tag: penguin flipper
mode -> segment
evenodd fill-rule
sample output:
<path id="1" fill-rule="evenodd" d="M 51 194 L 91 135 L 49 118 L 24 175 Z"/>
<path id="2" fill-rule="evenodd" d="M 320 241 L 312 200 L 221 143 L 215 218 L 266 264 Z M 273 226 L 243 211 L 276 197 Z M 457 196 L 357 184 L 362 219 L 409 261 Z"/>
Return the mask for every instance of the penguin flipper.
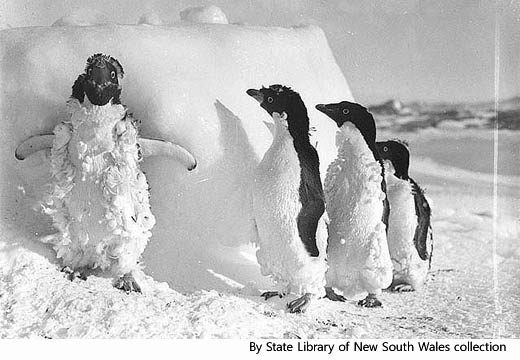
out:
<path id="1" fill-rule="evenodd" d="M 311 199 L 305 203 L 297 217 L 297 226 L 300 237 L 307 251 L 311 257 L 319 257 L 319 251 L 316 234 L 317 232 L 319 221 L 324 213 L 325 207 L 324 202 L 320 199 Z"/>
<path id="2" fill-rule="evenodd" d="M 143 157 L 156 156 L 168 156 L 176 158 L 179 161 L 190 171 L 196 168 L 197 162 L 194 156 L 187 150 L 183 147 L 166 140 L 158 139 L 139 138 L 138 142 L 143 152 Z"/>
<path id="3" fill-rule="evenodd" d="M 384 223 L 385 227 L 386 234 L 388 234 L 389 217 L 391 209 L 390 210 L 390 205 L 387 194 L 387 186 L 384 174 L 384 165 L 383 167 L 383 173 L 382 177 L 381 188 L 385 196 L 383 202 L 383 209 L 382 222 Z"/>
<path id="4" fill-rule="evenodd" d="M 412 185 L 412 193 L 414 197 L 415 207 L 416 214 L 418 221 L 414 237 L 414 244 L 417 250 L 419 257 L 423 260 L 430 260 L 433 246 L 433 237 L 431 223 L 431 209 L 422 189 L 420 187 L 411 177 L 410 181 Z"/>
<path id="5" fill-rule="evenodd" d="M 54 134 L 43 134 L 41 135 L 35 135 L 28 138 L 18 145 L 15 151 L 15 155 L 16 159 L 20 160 L 24 160 L 28 157 L 37 152 L 41 150 L 48 149 L 52 148 L 54 139 Z"/>
<path id="6" fill-rule="evenodd" d="M 309 143 L 306 148 L 310 160 L 301 161 L 301 182 L 299 190 L 300 201 L 302 206 L 297 217 L 297 226 L 300 237 L 307 251 L 311 257 L 319 257 L 319 249 L 317 243 L 317 231 L 319 222 L 325 211 L 325 205 L 322 182 L 319 173 L 319 160 L 317 152 Z"/>

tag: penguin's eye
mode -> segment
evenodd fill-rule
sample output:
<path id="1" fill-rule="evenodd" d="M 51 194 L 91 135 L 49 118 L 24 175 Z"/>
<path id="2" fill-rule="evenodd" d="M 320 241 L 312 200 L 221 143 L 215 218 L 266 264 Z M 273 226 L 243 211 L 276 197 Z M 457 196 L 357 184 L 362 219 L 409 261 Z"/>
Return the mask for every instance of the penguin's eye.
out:
<path id="1" fill-rule="evenodd" d="M 384 146 L 383 149 L 384 152 L 387 152 L 388 151 L 388 147 L 386 146 Z"/>
<path id="2" fill-rule="evenodd" d="M 268 97 L 267 99 L 268 103 L 273 103 L 274 99 L 272 97 Z"/>
<path id="3" fill-rule="evenodd" d="M 342 113 L 346 115 L 350 113 L 350 110 L 348 109 L 344 109 L 343 108 Z"/>
<path id="4" fill-rule="evenodd" d="M 115 71 L 111 71 L 111 78 L 114 79 L 115 79 L 116 74 Z"/>

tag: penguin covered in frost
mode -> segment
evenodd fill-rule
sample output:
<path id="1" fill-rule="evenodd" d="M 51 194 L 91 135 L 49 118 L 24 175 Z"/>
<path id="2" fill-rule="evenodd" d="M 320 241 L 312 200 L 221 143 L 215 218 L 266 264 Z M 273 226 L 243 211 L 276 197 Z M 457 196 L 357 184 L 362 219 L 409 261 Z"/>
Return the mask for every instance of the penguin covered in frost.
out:
<path id="1" fill-rule="evenodd" d="M 51 216 L 57 232 L 41 240 L 51 243 L 72 279 L 76 276 L 85 277 L 88 270 L 97 268 L 111 273 L 116 279 L 115 286 L 128 292 L 141 290 L 134 277 L 134 272 L 139 269 L 138 261 L 151 235 L 151 230 L 155 223 L 149 202 L 149 190 L 146 178 L 139 165 L 142 156 L 167 155 L 176 157 L 190 170 L 197 166 L 194 157 L 184 149 L 167 141 L 138 138 L 137 124 L 120 100 L 122 78 L 124 73 L 121 64 L 110 55 L 96 54 L 88 58 L 84 74 L 79 75 L 72 88 L 72 94 L 67 104 L 71 117 L 56 126 L 53 135 L 40 135 L 29 138 L 18 147 L 15 154 L 18 159 L 23 159 L 40 150 L 51 147 L 50 156 L 52 179 L 50 189 L 41 202 L 43 212 Z"/>
<path id="2" fill-rule="evenodd" d="M 379 293 L 390 285 L 392 278 L 392 264 L 388 249 L 385 223 L 388 212 L 382 163 L 375 144 L 376 132 L 375 122 L 371 114 L 359 104 L 344 101 L 339 103 L 325 105 L 321 104 L 315 105 L 317 109 L 335 121 L 339 129 L 336 135 L 336 143 L 338 147 L 338 157 L 328 168 L 325 181 L 325 192 L 328 214 L 330 221 L 327 254 L 329 269 L 327 273 L 327 297 L 333 300 L 345 301 L 344 297 L 334 293 L 333 288 L 340 289 L 346 297 L 357 297 L 364 293 L 368 295 L 357 304 L 367 307 L 381 306 L 381 302 L 376 298 Z"/>
<path id="3" fill-rule="evenodd" d="M 389 217 L 388 236 L 388 246 L 393 265 L 393 281 L 390 288 L 393 291 L 412 291 L 422 287 L 431 263 L 431 258 L 433 247 L 433 240 L 431 222 L 431 209 L 422 189 L 408 174 L 410 153 L 405 143 L 397 140 L 390 140 L 382 142 L 377 142 L 376 146 L 384 161 L 387 186 L 387 194 L 392 210 Z"/>
<path id="4" fill-rule="evenodd" d="M 273 85 L 268 88 L 246 90 L 247 94 L 253 97 L 274 120 L 273 142 L 265 154 L 256 171 L 252 192 L 254 218 L 257 230 L 257 258 L 263 274 L 271 276 L 278 285 L 279 290 L 262 294 L 266 299 L 277 295 L 281 297 L 292 292 L 303 296 L 287 304 L 290 312 L 303 312 L 312 299 L 325 295 L 326 250 L 327 232 L 325 220 L 325 207 L 323 190 L 319 170 L 319 158 L 316 150 L 311 144 L 309 138 L 309 120 L 306 108 L 299 94 L 287 87 L 280 85 Z"/>

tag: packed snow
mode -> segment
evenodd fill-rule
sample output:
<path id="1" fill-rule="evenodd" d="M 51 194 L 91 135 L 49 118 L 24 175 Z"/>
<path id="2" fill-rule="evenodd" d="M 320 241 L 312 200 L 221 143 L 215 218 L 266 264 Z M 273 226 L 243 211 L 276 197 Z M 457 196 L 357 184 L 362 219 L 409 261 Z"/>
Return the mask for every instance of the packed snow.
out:
<path id="1" fill-rule="evenodd" d="M 268 28 L 213 24 L 192 24 L 174 27 L 114 25 L 8 29 L 0 31 L 1 72 L 0 113 L 3 129 L 0 136 L 1 159 L 0 288 L 0 337 L 88 338 L 241 338 L 260 337 L 291 338 L 400 338 L 404 337 L 455 338 L 519 337 L 520 333 L 518 280 L 520 265 L 520 173 L 514 162 L 499 159 L 498 196 L 494 204 L 492 166 L 484 166 L 494 136 L 490 129 L 424 129 L 413 132 L 398 132 L 390 126 L 378 133 L 378 140 L 398 137 L 408 141 L 411 149 L 410 175 L 425 188 L 433 210 L 434 246 L 432 268 L 423 289 L 416 293 L 381 293 L 382 309 L 359 308 L 354 301 L 338 304 L 322 298 L 312 303 L 304 314 L 287 314 L 286 303 L 296 297 L 264 301 L 258 294 L 273 287 L 271 281 L 261 275 L 245 224 L 249 216 L 244 199 L 250 177 L 273 138 L 264 122 L 270 118 L 245 92 L 248 88 L 280 83 L 293 87 L 306 102 L 314 132 L 312 138 L 320 156 L 322 177 L 329 163 L 336 158 L 335 124 L 314 109 L 314 104 L 353 99 L 346 81 L 337 66 L 322 31 L 316 27 Z M 113 287 L 111 277 L 100 272 L 84 280 L 67 280 L 53 251 L 37 239 L 54 231 L 49 218 L 33 209 L 50 179 L 48 158 L 41 152 L 22 162 L 14 159 L 14 149 L 24 138 L 49 131 L 67 116 L 66 103 L 73 81 L 83 70 L 86 59 L 95 52 L 105 52 L 119 59 L 126 72 L 121 101 L 142 121 L 141 136 L 167 138 L 189 149 L 197 158 L 199 166 L 193 173 L 186 173 L 177 162 L 162 158 L 147 158 L 142 165 L 151 186 L 151 204 L 157 223 L 143 257 L 144 272 L 138 275 L 143 294 L 127 294 Z M 506 150 L 520 147 L 516 132 L 501 130 L 498 138 L 505 157 L 516 158 Z M 466 141 L 483 146 L 464 146 Z M 457 151 L 443 151 L 449 145 Z"/>

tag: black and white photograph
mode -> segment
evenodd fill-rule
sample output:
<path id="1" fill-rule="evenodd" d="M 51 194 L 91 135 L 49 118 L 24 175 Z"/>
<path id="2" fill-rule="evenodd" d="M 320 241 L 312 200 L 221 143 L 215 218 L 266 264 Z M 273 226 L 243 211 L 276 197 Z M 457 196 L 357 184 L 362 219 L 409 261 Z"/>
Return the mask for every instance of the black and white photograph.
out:
<path id="1" fill-rule="evenodd" d="M 156 0 L 148 1 L 0 0 L 0 342 L 9 339 L 240 339 L 243 354 L 250 352 L 249 339 L 298 341 L 383 339 L 482 339 L 481 343 L 460 342 L 497 355 L 498 344 L 485 341 L 520 338 L 520 1 L 516 0 Z"/>

